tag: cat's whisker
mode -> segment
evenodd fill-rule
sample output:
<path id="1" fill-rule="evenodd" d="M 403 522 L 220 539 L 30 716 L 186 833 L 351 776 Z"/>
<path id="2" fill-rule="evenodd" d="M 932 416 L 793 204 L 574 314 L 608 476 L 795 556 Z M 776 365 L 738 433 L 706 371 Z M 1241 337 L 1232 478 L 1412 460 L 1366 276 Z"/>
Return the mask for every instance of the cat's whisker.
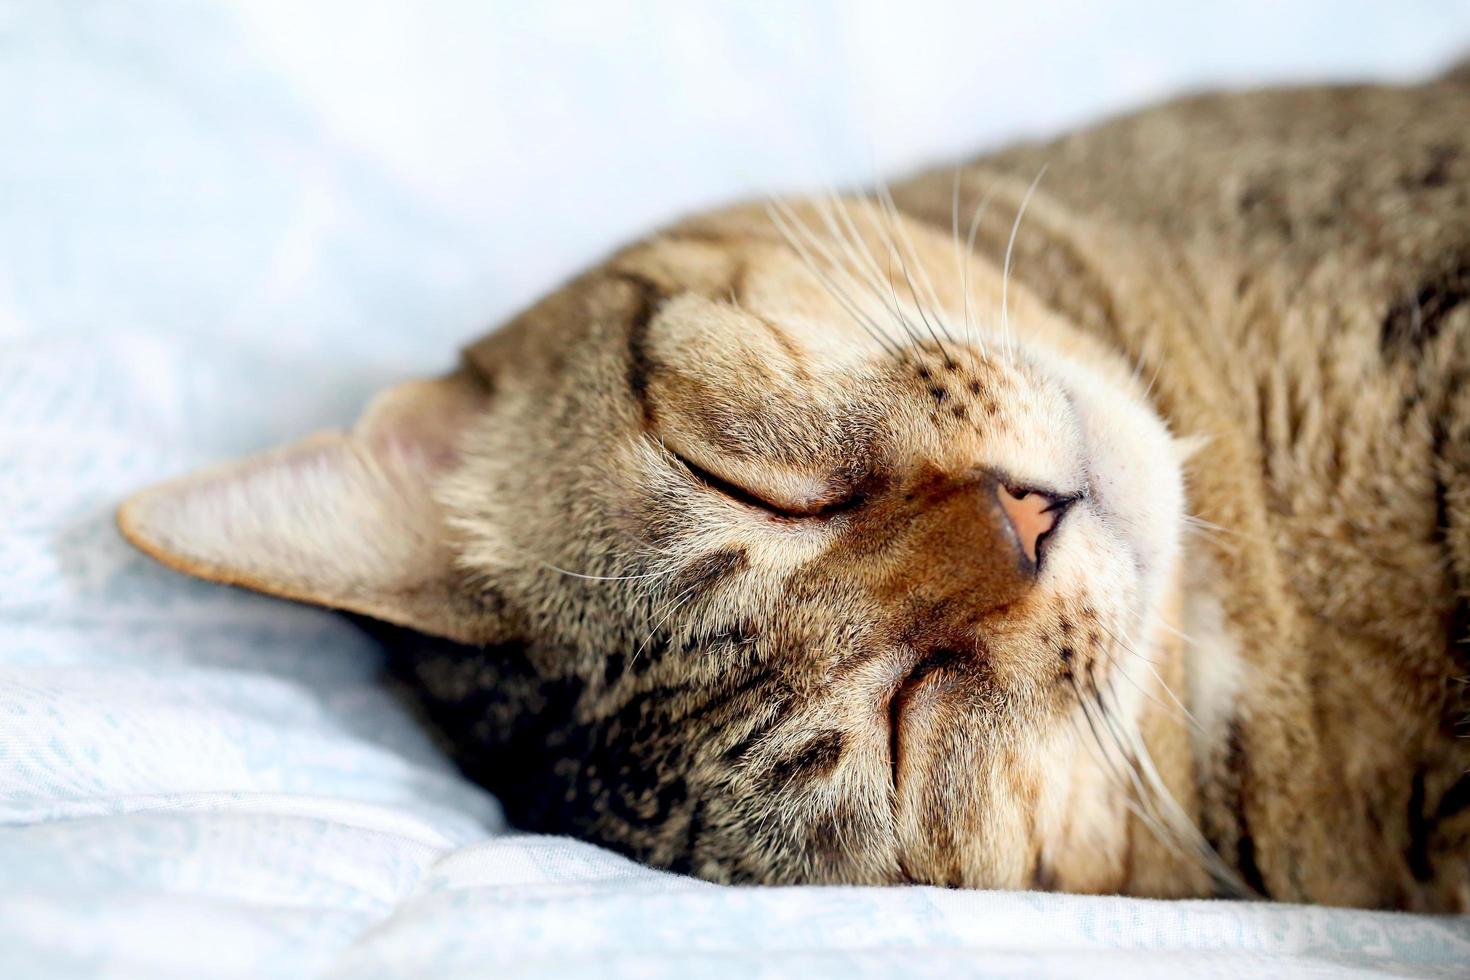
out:
<path id="1" fill-rule="evenodd" d="M 986 356 L 983 332 L 972 316 L 971 267 L 975 260 L 974 247 L 980 223 L 993 197 L 993 187 L 988 189 L 972 212 L 962 249 L 959 237 L 957 215 L 959 183 L 958 177 L 960 172 L 957 167 L 953 206 L 954 210 L 953 232 L 959 271 L 963 317 L 966 332 L 982 357 Z"/>
<path id="2" fill-rule="evenodd" d="M 636 545 L 648 554 L 661 555 L 674 560 L 682 560 L 686 555 L 685 551 L 659 546 L 640 538 L 628 531 L 622 529 L 619 533 L 630 542 Z"/>
<path id="3" fill-rule="evenodd" d="M 893 303 L 896 308 L 901 305 L 898 297 L 893 275 L 892 264 L 893 251 L 890 243 L 888 274 L 888 284 Z M 921 349 L 923 340 L 915 335 L 912 340 L 912 345 L 915 350 Z"/>
<path id="4" fill-rule="evenodd" d="M 1161 620 L 1157 625 L 1162 629 L 1171 634 L 1181 639 L 1187 643 L 1193 645 L 1199 643 L 1194 637 L 1181 630 L 1176 626 L 1166 621 Z"/>
<path id="5" fill-rule="evenodd" d="M 1260 544 L 1273 544 L 1266 536 L 1219 524 L 1197 516 L 1185 514 L 1181 520 L 1186 530 L 1197 534 L 1215 536 L 1210 539 L 1221 547 L 1227 547 L 1232 542 L 1240 542 Z"/>
<path id="6" fill-rule="evenodd" d="M 893 295 L 891 307 L 889 299 L 883 295 L 884 285 L 891 286 L 891 264 L 889 276 L 885 278 L 876 260 L 855 225 L 845 203 L 838 201 L 841 205 L 838 212 L 848 233 L 846 237 L 856 244 L 857 250 L 850 253 L 855 263 L 865 268 L 869 287 L 882 305 L 888 306 L 894 316 L 904 324 L 913 342 L 917 344 L 917 331 L 901 305 Z M 891 248 L 892 244 L 891 235 L 885 235 Z M 916 305 L 922 317 L 922 309 Z M 933 336 L 932 326 L 929 331 Z M 873 208 L 868 204 L 870 212 Z"/>
<path id="7" fill-rule="evenodd" d="M 892 262 L 895 254 L 899 261 L 900 268 L 912 299 L 914 308 L 924 325 L 928 334 L 940 351 L 948 365 L 956 362 L 945 346 L 924 308 L 924 303 L 918 294 L 903 249 L 895 236 L 895 230 L 906 239 L 901 227 L 890 212 L 885 216 L 886 224 L 886 236 L 889 247 L 888 264 L 890 288 L 893 289 Z M 898 302 L 895 288 L 894 290 L 894 303 Z"/>
<path id="8" fill-rule="evenodd" d="M 1125 804 L 1167 848 L 1179 855 L 1174 838 L 1149 804 L 1149 795 L 1145 790 L 1135 766 L 1136 762 L 1125 745 L 1107 705 L 1103 687 L 1098 685 L 1095 675 L 1090 670 L 1088 676 L 1095 698 L 1089 698 L 1079 685 L 1074 674 L 1069 676 L 1079 708 L 1093 737 L 1093 744 L 1101 755 L 1106 774 L 1112 777 L 1113 785 L 1123 792 Z M 1110 743 L 1117 754 L 1116 761 L 1108 747 Z M 1110 738 L 1105 742 L 1102 736 L 1104 730 Z"/>
<path id="9" fill-rule="evenodd" d="M 886 181 L 880 177 L 876 182 L 876 193 L 887 212 L 889 225 L 897 234 L 901 253 L 906 250 L 913 261 L 918 282 L 923 288 L 932 312 L 944 330 L 947 339 L 954 343 L 954 338 L 940 317 L 943 307 L 926 266 L 921 260 L 897 207 Z M 922 313 L 923 305 L 916 296 L 915 301 Z M 907 263 L 904 262 L 905 270 L 907 276 Z"/>
<path id="10" fill-rule="evenodd" d="M 1193 853 L 1208 873 L 1219 883 L 1227 885 L 1241 894 L 1251 894 L 1252 890 L 1221 857 L 1180 804 L 1157 770 L 1140 730 L 1135 725 L 1124 728 L 1118 720 L 1111 718 L 1099 688 L 1099 704 L 1120 747 L 1130 760 L 1132 768 L 1151 792 L 1154 806 L 1150 808 L 1160 822 L 1171 829 L 1177 843 L 1184 847 L 1186 854 Z"/>
<path id="11" fill-rule="evenodd" d="M 884 302 L 903 325 L 910 338 L 910 345 L 917 350 L 922 348 L 923 341 L 918 329 L 908 315 L 903 304 L 899 299 L 895 285 L 892 262 L 894 246 L 891 230 L 880 220 L 878 209 L 864 196 L 860 200 L 869 213 L 869 218 L 877 228 L 883 232 L 883 242 L 887 247 L 886 264 L 883 270 L 878 269 L 876 259 L 873 259 L 873 278 L 875 290 L 881 294 L 886 290 L 887 296 Z M 871 254 L 864 245 L 864 250 L 871 258 Z"/>
<path id="12" fill-rule="evenodd" d="M 665 577 L 674 573 L 675 569 L 671 569 L 645 573 L 621 575 L 597 575 L 578 572 L 566 569 L 544 562 L 539 562 L 541 566 L 549 570 L 568 577 L 589 581 L 602 582 L 635 581 Z"/>
<path id="13" fill-rule="evenodd" d="M 1224 550 L 1231 550 L 1233 543 L 1225 540 L 1218 533 L 1206 528 L 1193 525 L 1186 521 L 1181 524 L 1185 535 L 1198 538 Z"/>
<path id="14" fill-rule="evenodd" d="M 1105 622 L 1099 621 L 1096 625 L 1119 645 L 1141 661 L 1152 665 L 1156 665 L 1155 661 L 1138 651 L 1109 627 Z"/>
<path id="15" fill-rule="evenodd" d="M 768 213 L 778 230 L 828 292 L 853 318 L 889 355 L 899 359 L 903 358 L 902 346 L 893 339 L 832 281 L 831 277 L 816 260 L 807 245 L 798 238 L 786 219 L 780 216 L 778 209 L 783 206 L 774 201 L 772 205 L 768 204 Z M 830 265 L 837 266 L 830 256 L 795 214 L 787 207 L 790 220 L 799 225 L 817 248 L 822 249 Z"/>
<path id="16" fill-rule="evenodd" d="M 1130 383 L 1136 386 L 1141 383 L 1142 372 L 1146 359 L 1146 354 L 1140 350 L 1139 356 L 1134 357 L 1134 364 L 1133 369 L 1130 374 Z"/>
<path id="17" fill-rule="evenodd" d="M 1186 707 L 1173 694 L 1154 668 L 1151 661 L 1139 654 L 1129 645 L 1115 637 L 1116 647 L 1103 647 L 1103 653 L 1115 672 L 1120 674 L 1147 700 L 1158 709 L 1167 713 L 1180 713 L 1193 726 L 1204 731 Z M 1145 667 L 1166 691 L 1174 702 L 1173 706 L 1167 704 L 1152 695 L 1126 668 L 1115 655 L 1118 648 L 1144 662 Z"/>
<path id="18" fill-rule="evenodd" d="M 1193 515 L 1186 515 L 1181 518 L 1182 528 L 1188 533 L 1196 535 L 1210 542 L 1217 547 L 1229 550 L 1237 543 L 1266 543 L 1266 539 L 1260 535 L 1221 525 Z"/>
<path id="19" fill-rule="evenodd" d="M 1144 400 L 1151 399 L 1163 367 L 1163 359 L 1158 359 L 1155 361 L 1153 373 L 1146 387 L 1143 396 Z"/>
<path id="20" fill-rule="evenodd" d="M 671 599 L 667 608 L 650 629 L 648 633 L 629 659 L 629 665 L 636 663 L 639 657 L 669 620 L 690 601 L 698 590 L 698 586 L 691 586 Z"/>
<path id="21" fill-rule="evenodd" d="M 1191 526 L 1219 533 L 1238 533 L 1227 527 L 1195 515 L 1185 514 L 1183 517 L 1183 521 Z"/>
<path id="22" fill-rule="evenodd" d="M 897 338 L 891 337 L 833 278 L 840 274 L 846 276 L 851 285 L 855 280 L 851 273 L 834 255 L 828 246 L 790 206 L 779 200 L 773 199 L 766 204 L 767 213 L 788 245 L 798 252 L 804 263 L 838 302 L 869 331 L 886 337 L 885 343 L 898 344 Z"/>
<path id="23" fill-rule="evenodd" d="M 854 270 L 852 278 L 866 286 L 882 306 L 888 307 L 888 301 L 883 295 L 881 274 L 876 262 L 841 199 L 833 197 L 831 204 L 819 197 L 814 200 L 831 235 L 843 245 L 849 262 Z M 912 341 L 917 333 L 900 307 L 894 306 L 889 309 L 902 323 Z M 833 203 L 837 215 L 841 216 L 846 232 L 837 227 L 833 214 Z"/>
<path id="24" fill-rule="evenodd" d="M 1166 849 L 1180 858 L 1196 860 L 1209 873 L 1218 879 L 1229 881 L 1236 877 L 1205 839 L 1168 789 L 1158 772 L 1140 732 L 1134 727 L 1124 727 L 1107 704 L 1108 693 L 1112 691 L 1111 684 L 1100 686 L 1094 681 L 1095 701 L 1101 722 L 1120 757 L 1119 765 L 1124 769 L 1136 806 L 1133 810 Z M 1089 703 L 1079 692 L 1079 701 L 1099 742 L 1101 737 L 1089 710 Z"/>
<path id="25" fill-rule="evenodd" d="M 1034 193 L 1047 170 L 1047 164 L 1043 164 L 1027 189 L 1018 208 L 1011 230 L 1004 255 L 1002 275 L 1001 317 L 1002 321 L 1002 334 L 1010 346 L 1009 353 L 1014 356 L 1015 346 L 1010 324 L 1008 295 L 1014 248 L 1023 217 Z"/>
<path id="26" fill-rule="evenodd" d="M 951 193 L 951 238 L 956 261 L 956 280 L 962 279 L 964 274 L 965 259 L 960 250 L 959 227 L 959 204 L 962 168 L 956 165 L 953 173 Z M 968 303 L 965 302 L 964 336 L 965 342 L 974 345 L 970 334 L 970 323 L 968 315 Z"/>
<path id="27" fill-rule="evenodd" d="M 786 241 L 791 246 L 832 297 L 872 336 L 880 341 L 885 350 L 892 354 L 896 352 L 897 339 L 892 337 L 849 296 L 833 279 L 834 273 L 843 271 L 830 252 L 788 205 L 774 199 L 767 204 L 768 215 Z M 827 268 L 817 261 L 814 250 L 818 251 L 827 261 Z"/>
<path id="28" fill-rule="evenodd" d="M 944 357 L 947 364 L 957 363 L 950 354 L 924 311 L 922 302 L 915 290 L 914 282 L 900 252 L 899 257 L 903 276 L 916 309 L 930 335 Z"/>
<path id="29" fill-rule="evenodd" d="M 1104 774 L 1121 794 L 1125 806 L 1139 818 L 1166 847 L 1170 846 L 1170 835 L 1146 808 L 1145 795 L 1136 773 L 1126 766 L 1127 756 L 1114 734 L 1110 732 L 1114 750 L 1119 754 L 1116 758 L 1110 750 L 1092 710 L 1092 702 L 1082 690 L 1075 677 L 1069 677 L 1079 708 L 1091 735 L 1090 746 L 1098 753 Z M 1099 703 L 1097 710 L 1105 716 L 1106 712 Z M 1131 778 L 1125 776 L 1125 768 L 1131 773 Z M 1089 744 L 1088 739 L 1080 739 L 1085 745 Z"/>
<path id="30" fill-rule="evenodd" d="M 1203 732 L 1203 727 L 1184 703 L 1175 693 L 1159 672 L 1157 662 L 1151 658 L 1143 655 L 1131 642 L 1119 635 L 1104 622 L 1099 621 L 1097 625 L 1124 650 L 1143 664 L 1186 720 L 1197 730 Z M 1185 635 L 1161 619 L 1156 622 L 1157 625 L 1182 637 Z M 1158 706 L 1167 710 L 1165 706 L 1148 695 L 1125 670 L 1125 676 Z"/>
<path id="31" fill-rule="evenodd" d="M 1162 828 L 1155 829 L 1151 822 L 1152 818 L 1133 800 L 1130 787 L 1116 767 L 1103 742 L 1094 720 L 1082 700 L 1082 694 L 1073 683 L 1079 702 L 1079 712 L 1067 716 L 1074 738 L 1090 756 L 1108 784 L 1118 793 L 1120 802 L 1124 808 L 1164 841 L 1168 838 L 1161 833 Z M 1088 726 L 1088 732 L 1084 734 L 1078 720 L 1079 713 Z M 1165 842 L 1166 847 L 1172 846 Z"/>
<path id="32" fill-rule="evenodd" d="M 1154 665 L 1147 663 L 1146 668 L 1165 693 L 1175 705 L 1180 713 L 1198 733 L 1205 733 L 1204 727 L 1173 690 Z"/>

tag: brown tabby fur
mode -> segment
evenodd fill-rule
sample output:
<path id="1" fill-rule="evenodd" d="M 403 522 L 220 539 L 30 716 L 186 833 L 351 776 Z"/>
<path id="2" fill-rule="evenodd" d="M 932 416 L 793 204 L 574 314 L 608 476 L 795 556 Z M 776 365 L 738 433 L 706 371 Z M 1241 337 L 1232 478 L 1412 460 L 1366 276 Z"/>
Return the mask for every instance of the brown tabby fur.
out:
<path id="1" fill-rule="evenodd" d="M 176 568 L 397 623 L 404 671 L 468 769 L 498 790 L 517 823 L 592 838 L 652 863 L 727 882 L 919 882 L 1172 896 L 1218 894 L 1439 911 L 1470 909 L 1470 386 L 1470 75 L 1462 72 L 1416 88 L 1342 87 L 1193 97 L 1042 145 L 1027 145 L 894 186 L 895 212 L 858 198 L 735 208 L 690 219 L 619 252 L 470 348 L 455 375 L 388 393 L 358 428 L 141 494 L 120 512 L 126 534 Z M 1000 485 L 1075 497 L 1036 568 L 1021 560 L 994 495 Z M 973 255 L 958 253 L 979 210 Z"/>

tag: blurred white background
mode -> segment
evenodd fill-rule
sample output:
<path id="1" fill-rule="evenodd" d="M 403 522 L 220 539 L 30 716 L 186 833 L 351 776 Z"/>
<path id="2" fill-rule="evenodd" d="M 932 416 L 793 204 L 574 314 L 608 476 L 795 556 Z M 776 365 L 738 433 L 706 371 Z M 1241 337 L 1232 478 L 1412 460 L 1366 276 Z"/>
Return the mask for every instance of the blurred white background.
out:
<path id="1" fill-rule="evenodd" d="M 1415 79 L 1470 51 L 1470 4 L 1449 2 L 1125 3 L 757 2 L 577 3 L 243 0 L 233 2 L 0 0 L 0 334 L 43 325 L 48 332 L 160 327 L 291 348 L 295 337 L 373 338 L 355 354 L 409 371 L 447 359 L 451 348 L 616 244 L 676 214 L 732 197 L 812 184 L 861 182 L 1028 134 L 1042 134 L 1187 88 L 1329 78 Z"/>

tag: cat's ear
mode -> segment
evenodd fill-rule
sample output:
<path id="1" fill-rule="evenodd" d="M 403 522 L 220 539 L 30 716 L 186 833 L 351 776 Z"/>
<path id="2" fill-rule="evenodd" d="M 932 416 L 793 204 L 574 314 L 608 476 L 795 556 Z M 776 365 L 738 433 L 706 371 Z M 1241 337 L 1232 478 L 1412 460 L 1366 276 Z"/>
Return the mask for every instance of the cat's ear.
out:
<path id="1" fill-rule="evenodd" d="M 487 643 L 503 640 L 495 610 L 465 586 L 464 575 L 455 567 L 442 511 L 433 494 L 436 483 L 455 463 L 460 434 L 487 402 L 488 390 L 472 372 L 464 369 L 441 379 L 407 383 L 380 394 L 349 433 L 329 433 L 150 488 L 127 500 L 118 511 L 118 526 L 129 541 L 168 566 L 202 578 L 361 614 L 460 642 Z"/>

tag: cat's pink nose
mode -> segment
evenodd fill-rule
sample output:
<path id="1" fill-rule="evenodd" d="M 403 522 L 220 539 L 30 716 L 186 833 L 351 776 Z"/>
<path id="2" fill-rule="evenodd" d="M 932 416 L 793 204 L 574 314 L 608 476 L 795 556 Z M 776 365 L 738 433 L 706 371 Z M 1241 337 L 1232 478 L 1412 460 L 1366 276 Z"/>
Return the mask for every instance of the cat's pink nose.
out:
<path id="1" fill-rule="evenodd" d="M 1031 489 L 1009 487 L 1002 483 L 997 485 L 997 497 L 1022 553 L 1033 568 L 1038 566 L 1043 542 L 1055 528 L 1066 511 L 1074 503 L 1076 498 L 1057 497 Z"/>

